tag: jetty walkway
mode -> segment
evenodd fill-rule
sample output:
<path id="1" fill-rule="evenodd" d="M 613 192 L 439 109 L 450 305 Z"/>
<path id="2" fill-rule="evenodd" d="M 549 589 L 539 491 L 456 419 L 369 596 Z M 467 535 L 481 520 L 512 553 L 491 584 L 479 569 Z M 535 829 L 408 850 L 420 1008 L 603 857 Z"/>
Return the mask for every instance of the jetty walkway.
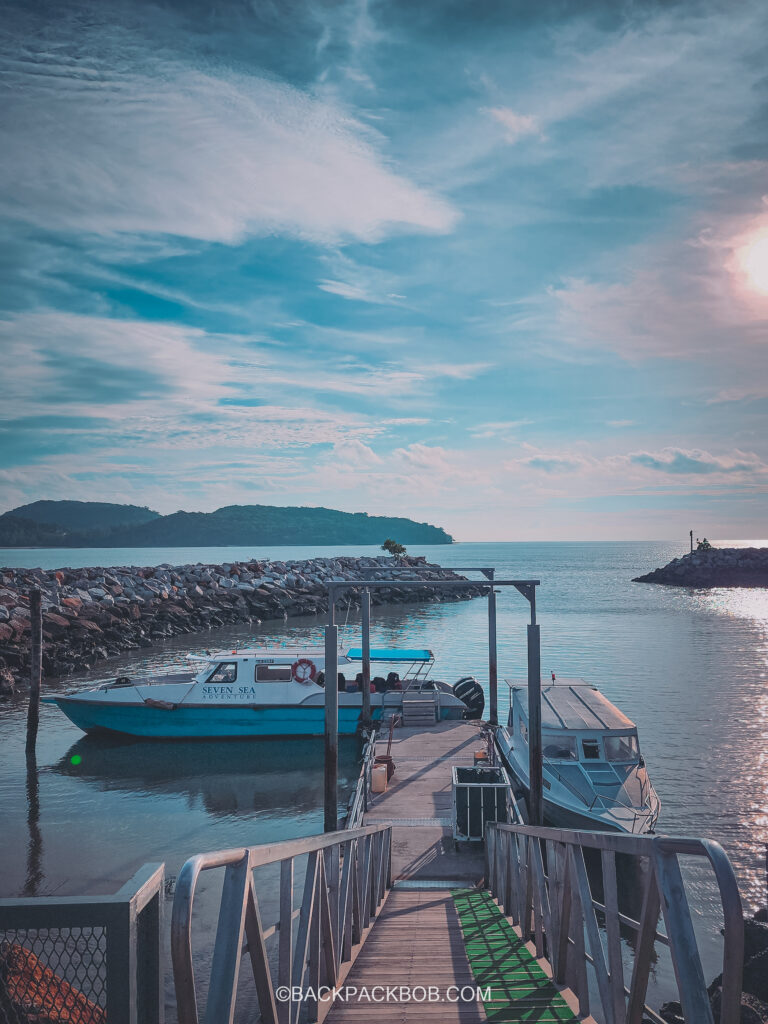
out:
<path id="1" fill-rule="evenodd" d="M 454 845 L 452 826 L 452 766 L 473 766 L 475 751 L 486 747 L 479 722 L 441 721 L 432 728 L 402 727 L 394 731 L 391 752 L 396 769 L 386 793 L 373 795 L 363 824 L 391 826 L 391 889 L 372 931 L 344 982 L 349 989 L 368 992 L 390 988 L 390 996 L 383 1003 L 359 999 L 337 1001 L 326 1018 L 328 1024 L 373 1024 L 378 1021 L 405 1024 L 498 1021 L 573 1021 L 577 1019 L 532 952 L 510 926 L 487 892 L 480 890 L 486 871 L 484 851 L 473 844 Z"/>

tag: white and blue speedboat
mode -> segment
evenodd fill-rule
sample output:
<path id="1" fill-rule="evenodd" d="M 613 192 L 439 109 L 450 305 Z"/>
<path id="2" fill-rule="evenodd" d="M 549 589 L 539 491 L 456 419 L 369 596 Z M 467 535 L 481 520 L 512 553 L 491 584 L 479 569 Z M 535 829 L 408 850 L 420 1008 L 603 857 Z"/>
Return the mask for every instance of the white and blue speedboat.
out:
<path id="1" fill-rule="evenodd" d="M 325 701 L 325 649 L 291 649 L 280 647 L 207 653 L 204 657 L 190 656 L 201 666 L 195 675 L 151 678 L 141 682 L 125 677 L 87 689 L 74 689 L 46 698 L 46 702 L 56 704 L 75 725 L 87 732 L 102 731 L 157 739 L 316 736 L 324 733 Z M 388 664 L 393 670 L 376 678 L 370 697 L 372 719 L 402 710 L 403 701 L 416 695 L 433 700 L 436 719 L 477 717 L 477 700 L 482 701 L 482 690 L 475 681 L 461 680 L 455 688 L 428 677 L 435 658 L 430 650 L 371 650 L 371 662 Z M 338 734 L 352 734 L 357 730 L 362 708 L 361 673 L 349 669 L 363 658 L 361 649 L 338 654 Z"/>
<path id="2" fill-rule="evenodd" d="M 653 830 L 660 812 L 660 800 L 650 780 L 639 746 L 638 733 L 635 724 L 594 686 L 581 679 L 554 679 L 541 687 L 543 806 L 545 823 L 562 827 L 642 834 Z M 507 724 L 496 731 L 496 743 L 517 785 L 527 794 L 529 789 L 528 692 L 526 683 L 510 681 L 510 706 Z"/>

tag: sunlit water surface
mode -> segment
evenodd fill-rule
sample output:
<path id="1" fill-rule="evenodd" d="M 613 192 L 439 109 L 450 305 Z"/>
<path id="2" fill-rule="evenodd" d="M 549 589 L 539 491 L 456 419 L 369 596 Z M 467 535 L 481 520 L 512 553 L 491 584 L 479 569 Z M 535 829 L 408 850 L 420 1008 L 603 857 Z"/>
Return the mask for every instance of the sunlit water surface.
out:
<path id="1" fill-rule="evenodd" d="M 538 613 L 542 636 L 542 672 L 581 676 L 595 683 L 638 724 L 641 745 L 662 803 L 659 831 L 716 839 L 733 859 L 747 908 L 765 903 L 764 845 L 768 838 L 768 681 L 768 590 L 692 591 L 631 583 L 631 579 L 685 552 L 679 544 L 611 543 L 462 544 L 411 549 L 446 564 L 495 566 L 498 578 L 539 578 Z M 30 820 L 23 751 L 25 702 L 20 698 L 0 706 L 0 810 L 0 894 L 112 892 L 144 862 L 164 860 L 170 875 L 194 852 L 312 834 L 322 828 L 322 743 L 288 741 L 148 743 L 85 737 L 53 707 L 43 707 L 38 748 L 39 818 Z M 373 610 L 372 638 L 376 645 L 430 646 L 438 658 L 437 675 L 450 681 L 470 673 L 487 682 L 487 612 L 484 600 L 469 602 Z M 78 683 L 184 664 L 184 654 L 217 645 L 320 641 L 323 623 L 316 619 L 301 619 L 185 636 L 100 666 Z M 369 554 L 375 549 L 219 548 L 109 551 L 0 551 L 0 563 L 40 566 L 206 562 L 254 556 L 286 558 L 338 553 Z M 524 677 L 527 604 L 516 591 L 503 589 L 498 598 L 499 671 L 502 677 Z M 718 972 L 720 910 L 707 872 L 695 865 L 688 872 L 708 978 Z M 355 778 L 357 749 L 350 741 L 341 745 L 340 804 L 344 803 Z M 350 644 L 359 637 L 357 617 L 350 613 L 341 642 Z M 502 714 L 509 705 L 505 687 L 501 687 Z M 658 978 L 663 995 L 669 979 Z"/>

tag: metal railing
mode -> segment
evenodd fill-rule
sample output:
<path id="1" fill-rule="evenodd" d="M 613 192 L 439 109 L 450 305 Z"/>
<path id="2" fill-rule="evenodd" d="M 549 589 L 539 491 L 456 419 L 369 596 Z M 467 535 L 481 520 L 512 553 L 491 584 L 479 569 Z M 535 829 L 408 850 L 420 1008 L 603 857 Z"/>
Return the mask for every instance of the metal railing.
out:
<path id="1" fill-rule="evenodd" d="M 198 1024 L 200 1017 L 192 947 L 192 913 L 200 876 L 203 872 L 224 868 L 224 875 L 213 956 L 210 966 L 203 1019 L 208 1024 L 233 1021 L 241 959 L 248 954 L 262 1021 L 266 1024 L 296 1024 L 306 1012 L 308 1021 L 322 1021 L 331 1003 L 317 998 L 276 999 L 278 989 L 316 994 L 323 988 L 331 989 L 345 977 L 390 887 L 391 826 L 379 825 L 260 846 L 200 854 L 186 861 L 178 877 L 172 915 L 171 948 L 179 1024 Z M 279 919 L 269 927 L 263 925 L 253 869 L 280 864 Z M 300 906 L 294 908 L 294 860 L 307 856 Z M 274 938 L 278 944 L 271 957 L 266 944 Z"/>
<path id="2" fill-rule="evenodd" d="M 35 897 L 0 900 L 0 1023 L 21 1024 L 33 1020 L 48 1020 L 54 1011 L 63 1007 L 69 1020 L 95 1024 L 163 1024 L 163 980 L 161 942 L 164 864 L 147 864 L 114 895 L 83 897 Z"/>
<path id="3" fill-rule="evenodd" d="M 489 890 L 521 932 L 524 940 L 534 942 L 537 956 L 549 959 L 555 982 L 574 991 L 582 1016 L 590 1013 L 589 965 L 605 1024 L 640 1024 L 644 1018 L 662 1024 L 660 1016 L 644 1003 L 657 941 L 669 949 L 686 1024 L 713 1024 L 713 1017 L 679 861 L 681 855 L 708 859 L 721 897 L 724 921 L 723 967 L 720 1024 L 739 1024 L 744 935 L 741 899 L 731 863 L 720 845 L 710 840 L 574 831 L 540 827 L 498 824 L 489 826 L 486 836 L 487 877 Z M 638 877 L 644 876 L 639 921 L 619 911 L 616 854 L 627 855 Z M 620 933 L 629 934 L 633 933 L 634 959 L 629 986 L 625 982 Z M 590 878 L 583 851 L 599 851 L 600 878 Z M 658 931 L 660 911 L 667 931 Z"/>
<path id="4" fill-rule="evenodd" d="M 367 741 L 363 749 L 360 773 L 357 782 L 349 800 L 345 825 L 345 829 L 354 829 L 362 826 L 364 814 L 368 810 L 369 796 L 371 789 L 371 773 L 375 762 L 376 750 L 376 736 L 374 732 Z"/>

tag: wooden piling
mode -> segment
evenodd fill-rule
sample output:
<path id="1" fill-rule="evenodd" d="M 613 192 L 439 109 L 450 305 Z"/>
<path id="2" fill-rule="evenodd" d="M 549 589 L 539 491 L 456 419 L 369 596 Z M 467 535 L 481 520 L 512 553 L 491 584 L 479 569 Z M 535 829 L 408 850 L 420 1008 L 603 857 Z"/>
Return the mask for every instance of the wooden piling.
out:
<path id="1" fill-rule="evenodd" d="M 34 754 L 38 730 L 42 667 L 42 616 L 41 593 L 39 589 L 30 590 L 31 663 L 30 694 L 29 699 L 25 750 L 27 755 Z"/>

